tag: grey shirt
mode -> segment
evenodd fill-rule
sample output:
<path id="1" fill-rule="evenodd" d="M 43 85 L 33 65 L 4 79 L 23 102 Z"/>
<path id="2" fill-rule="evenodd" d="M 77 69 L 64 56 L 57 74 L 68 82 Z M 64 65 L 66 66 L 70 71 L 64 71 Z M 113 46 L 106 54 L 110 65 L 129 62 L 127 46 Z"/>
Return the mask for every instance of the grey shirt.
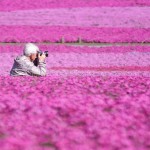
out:
<path id="1" fill-rule="evenodd" d="M 25 55 L 20 55 L 22 56 L 18 56 L 16 57 L 18 58 L 14 59 L 14 63 L 12 68 L 10 72 L 10 75 L 13 76 L 46 76 L 46 63 L 44 62 L 39 61 L 38 66 L 35 66 L 34 63 L 29 60 Z"/>

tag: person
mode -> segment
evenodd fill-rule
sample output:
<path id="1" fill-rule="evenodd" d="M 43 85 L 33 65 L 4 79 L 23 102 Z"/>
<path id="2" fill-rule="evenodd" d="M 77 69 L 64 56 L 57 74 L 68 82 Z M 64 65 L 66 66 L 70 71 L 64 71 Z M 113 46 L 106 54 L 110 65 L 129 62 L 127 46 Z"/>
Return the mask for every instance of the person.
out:
<path id="1" fill-rule="evenodd" d="M 19 56 L 18 56 L 14 59 L 14 63 L 10 72 L 10 76 L 46 76 L 46 65 L 45 58 L 46 58 L 45 54 L 40 55 L 38 52 L 39 52 L 39 47 L 32 43 L 27 43 L 24 48 L 23 53 L 23 55 Z M 37 66 L 33 63 L 38 56 L 38 62 Z"/>

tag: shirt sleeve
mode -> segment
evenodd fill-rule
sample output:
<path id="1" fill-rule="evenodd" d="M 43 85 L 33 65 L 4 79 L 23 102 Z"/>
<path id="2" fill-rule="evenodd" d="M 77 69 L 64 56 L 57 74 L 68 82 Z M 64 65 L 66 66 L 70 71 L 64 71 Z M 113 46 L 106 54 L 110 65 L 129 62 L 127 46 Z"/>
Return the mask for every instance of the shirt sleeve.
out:
<path id="1" fill-rule="evenodd" d="M 44 62 L 39 61 L 38 67 L 37 65 L 36 67 L 33 63 L 29 65 L 31 66 L 29 67 L 30 69 L 29 70 L 29 74 L 37 76 L 46 76 L 46 63 Z"/>

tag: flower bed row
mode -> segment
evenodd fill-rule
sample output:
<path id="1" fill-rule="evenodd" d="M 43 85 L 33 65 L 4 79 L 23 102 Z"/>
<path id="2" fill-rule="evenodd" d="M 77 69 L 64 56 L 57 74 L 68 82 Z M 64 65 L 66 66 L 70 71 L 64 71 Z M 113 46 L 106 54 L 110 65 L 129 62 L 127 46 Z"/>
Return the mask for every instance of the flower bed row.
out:
<path id="1" fill-rule="evenodd" d="M 135 76 L 139 75 L 143 75 L 150 76 L 149 74 L 150 70 L 150 60 L 149 62 L 150 55 L 150 51 L 148 46 L 124 46 L 117 47 L 119 46 L 103 47 L 91 47 L 85 46 L 81 47 L 77 46 L 53 45 L 47 45 L 37 44 L 42 51 L 48 50 L 49 54 L 49 58 L 46 58 L 47 66 L 47 75 L 57 74 L 58 75 L 62 75 L 66 76 L 68 74 L 74 74 L 82 75 L 91 74 L 107 75 L 105 74 L 112 75 L 122 75 L 127 74 Z M 14 59 L 19 55 L 23 54 L 23 51 L 24 45 L 1 45 L 0 48 L 1 56 L 0 54 L 0 59 L 3 63 L 0 64 L 0 66 L 1 70 L 0 75 L 9 75 L 10 70 L 12 66 Z"/>
<path id="2" fill-rule="evenodd" d="M 82 27 L 58 27 L 38 26 L 0 26 L 1 35 L 0 38 L 0 42 L 51 42 L 61 42 L 63 37 L 66 43 L 67 42 L 78 42 L 80 38 L 83 42 L 102 42 L 115 43 L 117 42 L 122 43 L 126 42 L 130 43 L 135 42 L 150 42 L 150 28 L 145 29 L 139 28 L 110 28 Z"/>
<path id="3" fill-rule="evenodd" d="M 18 149 L 27 150 L 41 150 L 46 149 L 77 150 L 81 149 L 86 150 L 101 149 L 106 150 L 108 149 L 113 150 L 117 148 L 120 149 L 130 149 L 135 150 L 140 149 L 149 150 L 149 141 L 150 137 L 149 130 L 149 125 L 150 103 L 149 99 L 150 93 L 150 78 L 138 77 L 122 77 L 118 78 L 110 77 L 94 77 L 90 76 L 84 77 L 71 77 L 63 78 L 62 77 L 51 77 L 0 77 L 0 137 L 1 150 L 14 150 Z"/>
<path id="4" fill-rule="evenodd" d="M 38 1 L 32 0 L 28 0 L 24 1 L 18 0 L 10 1 L 12 0 L 4 0 L 0 2 L 0 11 L 21 10 L 29 9 L 46 8 L 60 8 L 65 7 L 69 8 L 76 7 L 93 7 L 110 6 L 116 6 L 120 7 L 127 6 L 150 6 L 150 2 L 147 0 L 125 0 L 127 1 L 117 0 L 118 1 L 114 0 L 90 0 L 86 1 L 80 0 L 75 1 L 73 0 L 42 0 L 44 1 L 36 0 Z"/>

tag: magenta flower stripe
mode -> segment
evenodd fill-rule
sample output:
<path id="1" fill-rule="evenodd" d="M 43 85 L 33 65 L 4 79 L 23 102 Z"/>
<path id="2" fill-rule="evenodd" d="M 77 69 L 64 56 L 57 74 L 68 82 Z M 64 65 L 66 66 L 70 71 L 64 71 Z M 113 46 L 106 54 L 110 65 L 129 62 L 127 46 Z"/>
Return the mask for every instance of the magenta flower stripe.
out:
<path id="1" fill-rule="evenodd" d="M 85 42 L 106 42 L 110 43 L 121 42 L 150 42 L 150 28 L 146 29 L 142 28 L 107 28 L 87 27 L 62 27 L 56 26 L 58 27 L 40 26 L 0 26 L 1 35 L 0 38 L 0 42 L 29 42 L 27 41 L 34 42 L 60 42 L 62 38 L 65 38 L 65 42 L 77 42 L 80 38 Z"/>
<path id="2" fill-rule="evenodd" d="M 26 77 L 16 78 L 6 76 L 8 77 L 0 77 L 0 120 L 1 118 L 0 127 L 0 142 L 2 150 L 14 150 L 18 149 L 25 150 L 41 150 L 45 149 L 76 150 L 80 149 L 85 150 L 101 149 L 106 150 L 113 150 L 117 148 L 121 149 L 134 150 L 140 149 L 149 150 L 149 141 L 150 137 L 149 130 L 149 117 L 150 111 L 149 107 L 150 103 L 149 98 L 150 90 L 150 82 L 149 78 L 143 77 L 97 77 L 87 76 L 89 77 L 82 77 L 77 76 L 64 78 L 60 77 L 43 77 L 39 78 L 33 77 Z"/>
<path id="3" fill-rule="evenodd" d="M 126 7 L 130 6 L 134 7 L 137 6 L 141 7 L 146 6 L 150 6 L 150 4 L 149 0 L 90 0 L 86 1 L 82 0 L 75 0 L 77 1 L 71 0 L 63 0 L 59 1 L 53 0 L 33 0 L 28 0 L 24 1 L 20 0 L 2 0 L 0 3 L 1 3 L 0 7 L 0 11 L 5 11 L 20 10 L 35 9 L 44 8 L 42 9 L 51 8 L 66 8 L 83 7 L 99 7 L 108 6 L 113 7 L 111 6 L 120 7 Z"/>

